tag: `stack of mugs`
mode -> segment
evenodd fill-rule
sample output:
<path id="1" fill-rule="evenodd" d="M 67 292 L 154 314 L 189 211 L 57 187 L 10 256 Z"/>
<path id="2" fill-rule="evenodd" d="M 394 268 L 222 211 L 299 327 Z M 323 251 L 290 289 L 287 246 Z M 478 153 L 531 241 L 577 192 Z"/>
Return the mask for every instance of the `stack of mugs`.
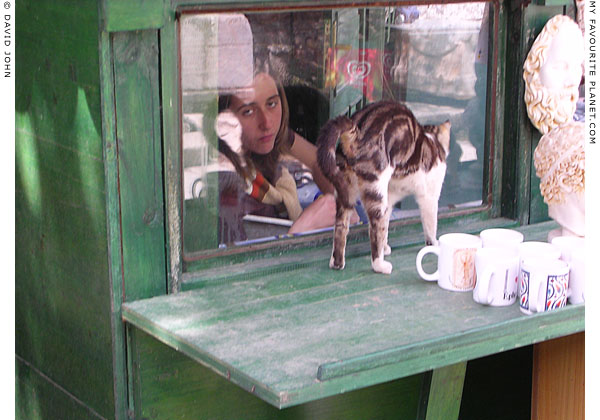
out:
<path id="1" fill-rule="evenodd" d="M 447 290 L 456 291 L 472 291 L 474 300 L 480 304 L 494 306 L 506 306 L 514 304 L 518 299 L 521 311 L 526 314 L 542 312 L 566 306 L 568 300 L 572 304 L 584 303 L 585 268 L 584 258 L 585 252 L 585 242 L 583 238 L 562 236 L 554 238 L 551 243 L 524 240 L 523 234 L 515 230 L 497 228 L 482 231 L 479 236 L 462 233 L 453 233 L 442 235 L 439 240 L 439 245 L 423 247 L 418 253 L 416 262 L 418 274 L 426 281 L 437 281 L 439 286 Z M 424 256 L 430 253 L 436 254 L 438 258 L 438 270 L 431 274 L 426 273 L 422 266 Z"/>

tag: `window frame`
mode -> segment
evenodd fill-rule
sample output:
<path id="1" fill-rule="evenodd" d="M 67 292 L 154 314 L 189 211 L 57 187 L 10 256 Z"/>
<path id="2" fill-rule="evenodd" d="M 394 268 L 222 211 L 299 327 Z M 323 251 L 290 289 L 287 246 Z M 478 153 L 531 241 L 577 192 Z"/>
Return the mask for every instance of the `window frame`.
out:
<path id="1" fill-rule="evenodd" d="M 393 2 L 367 1 L 352 2 L 335 0 L 322 3 L 315 1 L 234 1 L 200 2 L 196 0 L 173 0 L 171 13 L 167 15 L 165 24 L 161 30 L 161 61 L 164 155 L 164 182 L 165 186 L 168 288 L 172 292 L 180 291 L 185 278 L 201 278 L 211 275 L 212 270 L 231 264 L 247 264 L 250 270 L 253 262 L 300 252 L 310 248 L 325 247 L 331 243 L 331 231 L 263 243 L 197 252 L 192 258 L 185 258 L 183 253 L 182 128 L 183 119 L 181 90 L 181 59 L 179 51 L 180 39 L 179 17 L 186 13 L 203 13 L 239 11 L 246 12 L 319 10 L 348 6 L 355 7 L 379 7 L 415 3 L 398 1 Z M 484 155 L 482 206 L 440 214 L 439 219 L 450 223 L 486 219 L 492 220 L 501 216 L 502 208 L 502 178 L 504 131 L 505 79 L 505 61 L 498 56 L 505 51 L 506 38 L 505 33 L 506 12 L 504 4 L 497 0 L 487 1 L 490 5 L 487 93 L 484 150 L 489 151 Z M 390 221 L 390 235 L 402 235 L 401 230 L 421 228 L 420 219 L 416 217 Z M 353 227 L 348 239 L 349 244 L 363 242 L 368 238 L 368 225 Z M 466 0 L 455 3 L 469 3 L 477 1 Z M 418 2 L 425 5 L 432 2 Z"/>

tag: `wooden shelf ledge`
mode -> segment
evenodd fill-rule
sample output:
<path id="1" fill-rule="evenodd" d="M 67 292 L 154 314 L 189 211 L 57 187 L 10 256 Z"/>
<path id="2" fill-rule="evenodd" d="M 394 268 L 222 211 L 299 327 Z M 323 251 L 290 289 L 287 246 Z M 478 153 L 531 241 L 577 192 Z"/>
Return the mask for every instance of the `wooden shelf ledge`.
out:
<path id="1" fill-rule="evenodd" d="M 211 369 L 276 407 L 282 408 L 435 369 L 584 330 L 585 307 L 581 305 L 529 316 L 522 314 L 516 304 L 509 307 L 487 307 L 474 303 L 471 292 L 460 293 L 444 291 L 434 283 L 422 281 L 415 270 L 415 257 L 421 246 L 411 246 L 393 251 L 389 259 L 394 265 L 394 272 L 389 276 L 372 273 L 369 255 L 349 259 L 344 271 L 335 271 L 328 268 L 327 261 L 318 261 L 312 266 L 245 280 L 207 282 L 199 289 L 124 304 L 121 311 L 124 320 Z M 527 240 L 543 240 L 552 223 L 520 228 Z"/>

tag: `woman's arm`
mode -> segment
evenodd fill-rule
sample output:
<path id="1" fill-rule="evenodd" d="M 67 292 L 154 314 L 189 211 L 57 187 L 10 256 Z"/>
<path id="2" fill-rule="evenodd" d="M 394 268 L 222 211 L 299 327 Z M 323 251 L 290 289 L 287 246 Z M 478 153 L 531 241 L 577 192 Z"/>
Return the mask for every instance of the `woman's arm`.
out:
<path id="1" fill-rule="evenodd" d="M 289 229 L 288 234 L 297 233 L 334 226 L 336 219 L 336 198 L 331 194 L 324 194 L 304 209 L 300 216 Z M 350 224 L 356 224 L 360 219 L 356 211 L 353 209 L 350 219 Z"/>
<path id="2" fill-rule="evenodd" d="M 295 139 L 290 151 L 293 156 L 307 166 L 311 171 L 315 182 L 323 194 L 315 201 L 306 208 L 290 228 L 289 233 L 297 233 L 332 226 L 335 224 L 336 209 L 336 201 L 333 194 L 334 190 L 333 186 L 323 174 L 320 169 L 317 162 L 317 148 L 301 136 L 294 132 Z M 353 210 L 350 220 L 351 224 L 357 223 L 360 219 L 355 210 Z"/>
<path id="3" fill-rule="evenodd" d="M 310 169 L 313 179 L 323 194 L 329 193 L 333 194 L 334 190 L 333 186 L 323 174 L 317 162 L 317 150 L 316 146 L 309 142 L 297 133 L 294 133 L 294 141 L 290 151 L 291 155 L 300 161 Z"/>
<path id="4" fill-rule="evenodd" d="M 330 194 L 321 195 L 321 196 L 307 207 L 289 229 L 288 233 L 292 234 L 334 226 L 335 223 L 336 207 L 335 197 Z"/>

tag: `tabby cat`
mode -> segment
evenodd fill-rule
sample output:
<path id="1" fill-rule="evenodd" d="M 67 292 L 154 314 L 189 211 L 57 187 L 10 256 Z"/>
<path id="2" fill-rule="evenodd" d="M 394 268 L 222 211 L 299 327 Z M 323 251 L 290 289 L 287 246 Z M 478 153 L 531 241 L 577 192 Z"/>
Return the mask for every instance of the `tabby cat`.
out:
<path id="1" fill-rule="evenodd" d="M 408 195 L 414 195 L 419 206 L 426 244 L 436 244 L 438 202 L 446 170 L 446 158 L 449 152 L 450 132 L 450 121 L 437 126 L 421 126 L 406 105 L 390 101 L 381 101 L 370 104 L 350 117 L 341 116 L 327 122 L 320 131 L 317 143 L 317 159 L 323 173 L 330 179 L 336 190 L 336 217 L 332 255 L 329 264 L 331 268 L 343 269 L 345 264 L 345 250 L 350 216 L 359 196 L 368 216 L 373 271 L 388 274 L 392 272 L 392 264 L 383 258 L 391 253 L 387 240 L 389 219 L 393 205 Z"/>

